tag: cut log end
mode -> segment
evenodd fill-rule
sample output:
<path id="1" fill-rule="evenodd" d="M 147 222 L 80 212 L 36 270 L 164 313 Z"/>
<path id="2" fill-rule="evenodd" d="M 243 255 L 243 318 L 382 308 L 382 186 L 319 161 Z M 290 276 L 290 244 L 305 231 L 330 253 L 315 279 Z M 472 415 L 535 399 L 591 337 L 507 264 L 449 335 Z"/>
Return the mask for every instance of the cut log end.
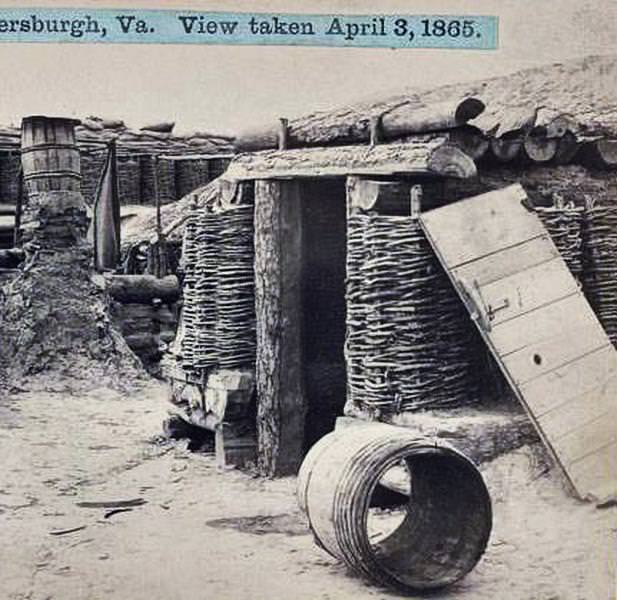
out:
<path id="1" fill-rule="evenodd" d="M 545 163 L 554 159 L 557 153 L 559 142 L 559 138 L 550 138 L 545 135 L 533 134 L 525 138 L 523 145 L 525 154 L 531 161 L 538 163 Z"/>
<path id="2" fill-rule="evenodd" d="M 485 105 L 483 101 L 475 97 L 468 97 L 459 103 L 455 111 L 455 119 L 459 122 L 464 123 L 477 117 L 484 111 Z"/>
<path id="3" fill-rule="evenodd" d="M 558 164 L 567 164 L 571 162 L 577 154 L 579 148 L 579 144 L 575 135 L 570 131 L 566 131 L 563 136 L 559 138 L 557 150 L 554 161 Z"/>
<path id="4" fill-rule="evenodd" d="M 160 278 L 150 275 L 114 275 L 111 279 L 109 290 L 111 297 L 120 302 L 127 303 L 139 302 L 140 303 L 147 303 L 157 298 L 165 302 L 172 302 L 178 300 L 180 293 L 180 288 L 178 280 L 175 274 Z"/>
<path id="5" fill-rule="evenodd" d="M 471 158 L 476 161 L 482 158 L 486 153 L 490 144 L 488 138 L 484 135 L 480 129 L 470 125 L 466 125 L 455 129 L 450 132 L 450 142 L 457 146 Z"/>
<path id="6" fill-rule="evenodd" d="M 473 159 L 459 148 L 452 144 L 444 144 L 432 152 L 428 162 L 428 167 L 431 172 L 445 176 L 465 179 L 473 177 L 477 175 L 477 170 Z"/>
<path id="7" fill-rule="evenodd" d="M 617 168 L 617 140 L 598 140 L 584 144 L 581 154 L 583 162 L 588 166 L 592 168 L 607 169 L 613 169 Z"/>
<path id="8" fill-rule="evenodd" d="M 500 162 L 509 162 L 514 160 L 519 155 L 522 145 L 522 140 L 517 137 L 504 137 L 500 138 L 492 138 L 490 142 L 490 147 L 495 158 Z"/>

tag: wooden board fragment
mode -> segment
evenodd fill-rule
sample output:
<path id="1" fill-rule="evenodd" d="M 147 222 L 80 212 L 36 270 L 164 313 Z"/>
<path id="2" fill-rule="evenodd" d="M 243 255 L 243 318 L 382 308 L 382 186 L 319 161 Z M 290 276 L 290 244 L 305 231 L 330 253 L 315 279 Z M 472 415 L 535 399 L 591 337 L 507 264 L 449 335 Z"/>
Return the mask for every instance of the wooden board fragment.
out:
<path id="1" fill-rule="evenodd" d="M 537 216 L 527 209 L 525 192 L 520 185 L 514 185 L 424 213 L 420 219 L 428 238 L 471 314 L 490 349 L 544 441 L 579 497 L 604 501 L 617 495 L 617 354 L 562 258 L 556 255 L 556 249 Z"/>

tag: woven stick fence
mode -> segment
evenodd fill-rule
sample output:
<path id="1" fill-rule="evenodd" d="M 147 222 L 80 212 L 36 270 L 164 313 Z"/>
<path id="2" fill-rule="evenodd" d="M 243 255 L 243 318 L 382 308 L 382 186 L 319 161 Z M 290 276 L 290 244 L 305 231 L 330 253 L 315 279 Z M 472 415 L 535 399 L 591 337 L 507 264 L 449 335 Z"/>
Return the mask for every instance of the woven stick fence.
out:
<path id="1" fill-rule="evenodd" d="M 187 220 L 183 244 L 182 259 L 184 268 L 183 303 L 183 310 L 182 314 L 184 333 L 182 340 L 182 364 L 184 369 L 190 373 L 195 373 L 195 358 L 194 354 L 196 339 L 197 306 L 196 297 L 196 289 L 197 275 L 196 271 L 198 255 L 198 243 L 197 236 L 199 214 L 194 210 Z"/>
<path id="2" fill-rule="evenodd" d="M 217 215 L 202 210 L 198 217 L 199 226 L 196 232 L 198 250 L 195 271 L 195 320 L 193 326 L 195 338 L 194 361 L 194 368 L 199 369 L 215 367 L 217 360 L 215 341 L 215 331 L 217 316 L 216 298 L 218 278 L 217 269 L 217 259 L 220 242 L 220 223 Z"/>
<path id="3" fill-rule="evenodd" d="M 418 409 L 447 407 L 473 403 L 478 397 L 478 380 L 475 373 L 478 336 L 461 302 L 424 236 L 417 219 L 410 217 L 355 214 L 350 217 L 348 223 L 348 245 L 347 330 L 346 351 L 350 399 L 359 407 L 390 412 L 414 411 Z"/>
<path id="4" fill-rule="evenodd" d="M 184 288 L 184 334 L 182 348 L 184 369 L 194 375 L 200 375 L 206 370 L 217 367 L 229 369 L 254 366 L 256 351 L 256 336 L 253 263 L 254 259 L 253 224 L 253 205 L 243 203 L 218 214 L 203 210 L 193 213 L 186 226 L 184 252 L 185 283 Z"/>
<path id="5" fill-rule="evenodd" d="M 239 205 L 220 214 L 221 226 L 220 243 L 217 270 L 218 282 L 216 297 L 217 320 L 216 325 L 216 339 L 219 367 L 228 369 L 254 365 L 256 352 L 255 300 L 254 277 L 253 205 Z"/>
<path id="6" fill-rule="evenodd" d="M 583 277 L 583 228 L 585 217 L 585 209 L 578 207 L 537 207 L 536 212 L 568 267 L 574 277 L 580 282 Z"/>
<path id="7" fill-rule="evenodd" d="M 583 288 L 589 302 L 599 319 L 613 345 L 617 346 L 617 207 L 597 205 L 593 203 L 588 203 L 585 212 L 584 269 Z"/>

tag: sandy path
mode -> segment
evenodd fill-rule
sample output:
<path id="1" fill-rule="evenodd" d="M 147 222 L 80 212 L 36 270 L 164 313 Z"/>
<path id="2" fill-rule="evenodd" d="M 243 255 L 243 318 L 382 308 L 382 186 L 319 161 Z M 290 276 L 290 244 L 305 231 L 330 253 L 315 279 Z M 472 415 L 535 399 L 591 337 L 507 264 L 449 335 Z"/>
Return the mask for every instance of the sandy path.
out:
<path id="1" fill-rule="evenodd" d="M 0 565 L 0 599 L 15 600 L 151 600 L 215 598 L 280 599 L 394 598 L 398 596 L 365 583 L 315 547 L 295 504 L 293 478 L 266 482 L 237 472 L 217 473 L 213 457 L 188 453 L 181 444 L 159 444 L 155 440 L 167 410 L 162 386 L 154 384 L 128 399 L 104 389 L 81 397 L 54 394 L 22 395 L 0 401 L 0 454 L 3 468 L 0 489 Z M 480 564 L 461 584 L 432 598 L 471 600 L 606 600 L 614 598 L 616 508 L 599 510 L 568 498 L 554 474 L 542 474 L 545 466 L 527 449 L 488 464 L 485 473 L 494 503 L 495 521 L 489 549 Z M 107 509 L 78 507 L 77 502 L 143 498 L 146 504 L 105 518 Z M 82 527 L 78 532 L 57 536 L 49 532 Z"/>

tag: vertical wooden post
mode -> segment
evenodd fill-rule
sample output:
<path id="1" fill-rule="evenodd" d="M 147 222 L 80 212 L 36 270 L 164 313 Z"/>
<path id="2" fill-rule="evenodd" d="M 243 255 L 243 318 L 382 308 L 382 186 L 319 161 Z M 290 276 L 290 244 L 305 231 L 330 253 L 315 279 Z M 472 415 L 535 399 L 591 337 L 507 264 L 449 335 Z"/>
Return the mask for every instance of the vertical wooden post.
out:
<path id="1" fill-rule="evenodd" d="M 160 235 L 161 229 L 161 216 L 160 212 L 161 208 L 159 187 L 158 182 L 158 165 L 159 159 L 158 155 L 153 155 L 153 161 L 154 179 L 153 183 L 155 204 L 156 210 L 156 226 L 157 240 Z"/>
<path id="2" fill-rule="evenodd" d="M 13 246 L 18 247 L 21 240 L 21 235 L 20 231 L 23 206 L 24 180 L 23 167 L 20 166 L 18 177 L 18 183 L 16 203 L 16 208 L 14 228 L 14 233 Z"/>
<path id="3" fill-rule="evenodd" d="M 369 132 L 370 130 L 370 145 L 374 146 L 380 143 L 382 138 L 381 125 L 381 115 L 375 115 L 370 118 Z"/>
<path id="4" fill-rule="evenodd" d="M 260 469 L 264 475 L 283 475 L 295 473 L 303 457 L 304 424 L 307 406 L 303 386 L 301 340 L 301 315 L 302 229 L 299 185 L 297 181 L 260 180 L 255 183 L 255 292 L 257 327 L 256 381 L 258 404 L 257 422 L 259 462 Z"/>
<path id="5" fill-rule="evenodd" d="M 283 150 L 288 149 L 289 138 L 288 119 L 286 118 L 279 118 L 278 141 L 278 149 Z"/>
<path id="6" fill-rule="evenodd" d="M 157 240 L 154 247 L 150 246 L 149 253 L 149 264 L 148 269 L 150 273 L 160 278 L 167 275 L 167 260 L 166 241 L 162 232 L 161 211 L 161 203 L 159 186 L 158 182 L 159 164 L 159 156 L 154 154 L 153 159 L 154 181 L 154 192 L 156 212 L 156 236 Z"/>
<path id="7" fill-rule="evenodd" d="M 421 185 L 416 184 L 411 186 L 410 193 L 410 215 L 413 217 L 417 217 L 421 214 L 422 210 L 422 200 L 423 190 Z"/>

